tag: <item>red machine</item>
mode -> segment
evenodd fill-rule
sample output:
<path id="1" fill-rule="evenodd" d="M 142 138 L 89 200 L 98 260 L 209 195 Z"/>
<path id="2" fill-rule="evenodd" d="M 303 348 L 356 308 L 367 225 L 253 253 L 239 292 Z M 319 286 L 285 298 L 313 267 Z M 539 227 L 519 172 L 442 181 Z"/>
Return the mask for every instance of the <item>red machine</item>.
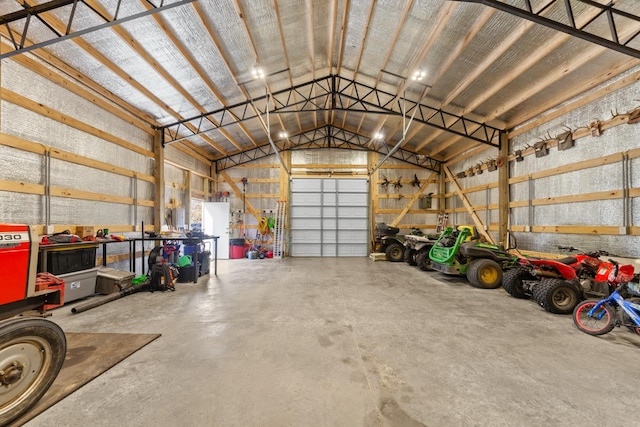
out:
<path id="1" fill-rule="evenodd" d="M 0 282 L 0 425 L 6 425 L 23 414 L 43 396 L 55 379 L 64 361 L 66 353 L 66 339 L 63 331 L 57 324 L 40 317 L 13 317 L 29 310 L 43 311 L 45 305 L 56 305 L 61 303 L 61 289 L 38 289 L 36 283 L 38 248 L 37 234 L 33 228 L 26 225 L 0 224 L 0 264 L 3 268 L 3 278 Z"/>

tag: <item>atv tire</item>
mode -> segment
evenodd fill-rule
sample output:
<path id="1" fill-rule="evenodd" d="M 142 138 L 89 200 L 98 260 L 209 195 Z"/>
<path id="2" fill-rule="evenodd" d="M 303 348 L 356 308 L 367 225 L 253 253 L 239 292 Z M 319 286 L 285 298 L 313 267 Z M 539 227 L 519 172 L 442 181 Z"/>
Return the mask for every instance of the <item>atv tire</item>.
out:
<path id="1" fill-rule="evenodd" d="M 416 256 L 416 263 L 419 268 L 423 271 L 432 271 L 431 265 L 431 261 L 429 257 L 429 251 L 430 250 L 426 249 L 418 252 Z"/>
<path id="2" fill-rule="evenodd" d="M 538 293 L 539 298 L 538 303 L 548 312 L 556 314 L 571 314 L 581 299 L 577 289 L 570 283 L 566 281 L 558 279 L 544 279 L 537 287 L 539 288 Z"/>
<path id="3" fill-rule="evenodd" d="M 414 266 L 416 265 L 416 257 L 415 250 L 409 248 L 405 248 L 404 255 L 404 261 L 408 263 L 409 265 Z"/>
<path id="4" fill-rule="evenodd" d="M 505 273 L 502 280 L 502 287 L 512 296 L 521 299 L 528 299 L 531 295 L 525 291 L 522 284 L 524 280 L 536 280 L 529 271 L 523 268 L 513 268 Z"/>
<path id="5" fill-rule="evenodd" d="M 388 261 L 393 262 L 400 262 L 404 260 L 404 255 L 405 247 L 397 243 L 389 244 L 385 250 L 386 257 Z"/>
<path id="6" fill-rule="evenodd" d="M 491 259 L 482 258 L 471 261 L 467 271 L 466 276 L 472 286 L 485 289 L 494 289 L 501 286 L 503 273 L 499 264 Z"/>

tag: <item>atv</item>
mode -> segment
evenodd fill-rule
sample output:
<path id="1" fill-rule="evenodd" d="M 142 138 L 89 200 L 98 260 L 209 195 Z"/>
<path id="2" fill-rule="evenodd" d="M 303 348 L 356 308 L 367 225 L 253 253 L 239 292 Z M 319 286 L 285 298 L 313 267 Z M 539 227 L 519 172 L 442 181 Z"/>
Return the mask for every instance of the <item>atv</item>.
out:
<path id="1" fill-rule="evenodd" d="M 470 226 L 460 226 L 455 229 L 448 226 L 430 250 L 429 255 L 431 262 L 431 268 L 445 274 L 458 275 L 465 275 L 472 286 L 479 288 L 492 289 L 500 287 L 502 282 L 503 271 L 518 265 L 518 257 L 507 252 L 502 245 L 491 244 L 480 241 L 474 228 Z"/>
<path id="2" fill-rule="evenodd" d="M 402 262 L 405 258 L 405 235 L 398 235 L 400 229 L 397 227 L 390 226 L 384 223 L 378 223 L 376 226 L 376 242 L 379 242 L 380 246 L 380 251 L 385 253 L 388 261 L 395 262 Z M 410 235 L 417 235 L 415 236 L 423 235 L 422 230 L 413 228 Z"/>
<path id="3" fill-rule="evenodd" d="M 424 236 L 410 235 L 405 236 L 404 249 L 405 257 L 405 261 L 411 265 L 417 265 L 421 270 L 426 271 L 432 270 L 431 266 L 431 262 L 429 258 L 429 251 L 436 242 L 439 236 L 436 234 L 429 234 Z"/>
<path id="4" fill-rule="evenodd" d="M 558 249 L 570 251 L 579 251 L 576 255 L 559 259 L 533 259 L 521 258 L 518 267 L 511 270 L 504 275 L 502 285 L 509 294 L 517 298 L 525 299 L 530 297 L 547 311 L 556 314 L 570 314 L 581 300 L 589 298 L 601 299 L 609 296 L 616 286 L 610 279 L 611 272 L 615 269 L 614 263 L 602 261 L 600 256 L 609 256 L 608 252 L 599 250 L 594 252 L 581 251 L 573 247 L 562 247 Z"/>

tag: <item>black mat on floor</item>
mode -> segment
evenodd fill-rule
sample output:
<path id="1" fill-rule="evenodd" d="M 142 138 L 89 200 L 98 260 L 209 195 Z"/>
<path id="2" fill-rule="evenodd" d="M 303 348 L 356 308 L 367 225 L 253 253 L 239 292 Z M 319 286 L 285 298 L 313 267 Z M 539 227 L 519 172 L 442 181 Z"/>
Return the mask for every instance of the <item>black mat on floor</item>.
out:
<path id="1" fill-rule="evenodd" d="M 160 336 L 160 334 L 120 334 L 98 333 L 66 333 L 67 345 L 67 352 L 64 364 L 58 376 L 50 388 L 40 401 L 27 413 L 13 422 L 10 426 L 17 427 L 22 425 L 111 368 Z"/>

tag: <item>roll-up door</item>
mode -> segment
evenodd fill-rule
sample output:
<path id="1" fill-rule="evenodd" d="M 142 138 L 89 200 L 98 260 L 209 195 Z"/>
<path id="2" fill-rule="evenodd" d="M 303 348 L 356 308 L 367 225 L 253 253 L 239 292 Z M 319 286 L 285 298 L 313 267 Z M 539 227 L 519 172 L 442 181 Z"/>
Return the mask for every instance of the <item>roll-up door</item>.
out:
<path id="1" fill-rule="evenodd" d="M 294 178 L 291 184 L 290 239 L 291 245 L 290 252 L 291 256 L 315 256 L 319 257 L 368 256 L 368 203 L 369 199 L 367 179 L 309 178 Z"/>

